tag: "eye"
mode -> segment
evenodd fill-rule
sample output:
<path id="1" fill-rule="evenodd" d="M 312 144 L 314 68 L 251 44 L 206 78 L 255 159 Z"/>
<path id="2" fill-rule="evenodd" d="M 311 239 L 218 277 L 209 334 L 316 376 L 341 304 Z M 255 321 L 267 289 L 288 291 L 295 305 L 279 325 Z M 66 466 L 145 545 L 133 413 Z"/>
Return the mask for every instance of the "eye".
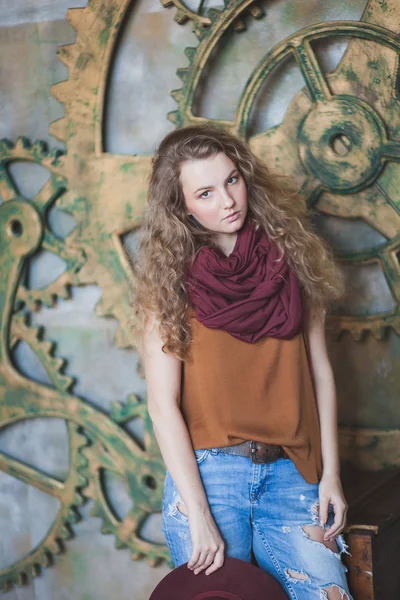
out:
<path id="1" fill-rule="evenodd" d="M 237 181 L 238 180 L 238 176 L 233 176 L 229 178 L 227 182 L 230 186 L 231 185 Z"/>
<path id="2" fill-rule="evenodd" d="M 205 199 L 209 197 L 210 196 L 206 196 L 203 194 L 210 194 L 210 191 L 207 190 L 205 191 L 201 194 L 200 198 L 204 198 Z"/>

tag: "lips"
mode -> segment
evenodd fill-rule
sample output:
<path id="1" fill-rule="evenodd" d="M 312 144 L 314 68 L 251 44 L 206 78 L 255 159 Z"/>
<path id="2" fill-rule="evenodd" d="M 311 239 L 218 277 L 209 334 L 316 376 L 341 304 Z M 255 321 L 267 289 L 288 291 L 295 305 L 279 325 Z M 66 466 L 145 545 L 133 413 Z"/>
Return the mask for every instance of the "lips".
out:
<path id="1" fill-rule="evenodd" d="M 236 212 L 232 213 L 224 218 L 223 220 L 226 220 L 230 218 L 239 213 L 239 211 L 234 211 Z"/>

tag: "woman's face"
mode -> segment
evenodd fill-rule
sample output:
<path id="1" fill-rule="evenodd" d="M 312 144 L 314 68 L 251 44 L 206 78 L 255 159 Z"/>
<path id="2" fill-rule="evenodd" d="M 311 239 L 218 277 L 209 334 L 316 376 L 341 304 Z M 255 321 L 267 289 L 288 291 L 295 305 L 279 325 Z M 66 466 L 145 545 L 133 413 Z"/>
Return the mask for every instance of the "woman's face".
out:
<path id="1" fill-rule="evenodd" d="M 180 179 L 188 213 L 194 216 L 199 223 L 209 230 L 219 233 L 220 241 L 227 241 L 229 237 L 240 229 L 245 220 L 247 212 L 247 191 L 245 183 L 240 173 L 230 158 L 221 152 L 204 159 L 188 160 L 182 163 Z"/>

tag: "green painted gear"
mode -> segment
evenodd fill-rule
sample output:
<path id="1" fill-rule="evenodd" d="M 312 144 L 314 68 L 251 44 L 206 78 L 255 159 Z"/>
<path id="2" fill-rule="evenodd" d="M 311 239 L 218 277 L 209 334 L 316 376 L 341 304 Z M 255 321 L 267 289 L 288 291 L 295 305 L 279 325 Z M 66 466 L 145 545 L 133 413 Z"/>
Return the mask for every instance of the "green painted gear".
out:
<path id="1" fill-rule="evenodd" d="M 181 25 L 190 20 L 194 22 L 194 29 L 200 36 L 203 29 L 213 24 L 218 19 L 222 12 L 221 10 L 213 8 L 206 9 L 207 0 L 199 0 L 198 6 L 196 11 L 189 9 L 183 0 L 161 0 L 162 5 L 168 8 L 174 5 L 177 10 L 174 20 Z M 255 18 L 260 18 L 265 13 L 260 6 L 253 0 L 248 9 L 251 15 Z M 245 20 L 238 19 L 233 24 L 234 29 L 239 32 L 246 30 Z M 225 8 L 233 4 L 232 0 L 223 0 Z"/>
<path id="2" fill-rule="evenodd" d="M 92 444 L 84 450 L 88 463 L 88 467 L 84 472 L 90 483 L 85 490 L 85 495 L 93 500 L 91 515 L 102 519 L 103 524 L 101 530 L 103 534 L 112 534 L 115 538 L 115 547 L 128 549 L 133 559 L 137 560 L 146 559 L 153 568 L 158 565 L 164 560 L 172 569 L 174 565 L 164 544 L 151 543 L 140 537 L 140 530 L 147 517 L 154 512 L 160 511 L 162 488 L 156 480 L 156 473 L 159 468 L 153 470 L 150 463 L 146 466 L 146 471 L 134 476 L 132 472 L 126 472 L 126 464 L 113 446 L 93 437 Z M 123 425 L 135 418 L 142 418 L 144 422 L 144 444 L 147 457 L 159 463 L 159 452 L 154 435 L 151 420 L 147 411 L 147 405 L 134 395 L 130 394 L 125 404 L 113 402 L 111 412 L 111 418 L 119 425 Z M 104 488 L 103 475 L 107 471 L 116 475 L 124 480 L 133 502 L 133 506 L 121 521 L 117 516 L 111 505 Z M 149 503 L 149 497 L 142 498 L 142 492 L 143 488 L 158 490 L 151 498 Z"/>
<path id="3" fill-rule="evenodd" d="M 52 524 L 41 542 L 26 555 L 6 568 L 0 569 L 0 590 L 7 591 L 14 585 L 22 585 L 30 582 L 30 580 L 40 574 L 40 570 L 53 564 L 55 555 L 62 552 L 65 541 L 69 540 L 73 534 L 70 526 L 78 522 L 80 517 L 76 509 L 83 503 L 84 499 L 81 492 L 88 482 L 83 472 L 87 462 L 82 450 L 89 442 L 73 423 L 68 423 L 69 453 L 69 470 L 65 481 L 61 481 L 0 452 L 0 469 L 12 476 L 58 499 L 61 506 Z M 38 328 L 30 327 L 27 322 L 28 316 L 25 312 L 14 315 L 11 326 L 10 345 L 10 351 L 20 339 L 27 343 L 42 363 L 55 389 L 65 392 L 72 384 L 73 380 L 62 373 L 64 360 L 52 355 L 53 345 L 49 342 L 40 339 L 41 332 Z M 25 420 L 23 415 L 13 422 L 20 422 Z M 0 418 L 0 427 L 5 425 Z M 27 413 L 26 418 L 32 417 Z"/>
<path id="4" fill-rule="evenodd" d="M 0 204 L 0 221 L 5 235 L 1 236 L 4 263 L 0 285 L 1 326 L 0 347 L 0 421 L 2 428 L 31 418 L 61 418 L 68 424 L 70 435 L 70 472 L 64 484 L 4 454 L 0 455 L 0 468 L 23 481 L 57 497 L 62 503 L 62 507 L 46 539 L 25 558 L 0 573 L 2 586 L 7 589 L 12 583 L 23 583 L 38 573 L 39 568 L 49 564 L 52 553 L 58 551 L 60 539 L 66 539 L 69 534 L 67 525 L 76 519 L 72 507 L 80 504 L 82 499 L 78 491 L 85 487 L 88 480 L 82 473 L 91 473 L 91 484 L 99 476 L 98 461 L 104 466 L 103 453 L 107 449 L 113 463 L 125 477 L 127 482 L 134 482 L 135 513 L 136 521 L 131 518 L 131 533 L 135 535 L 137 550 L 144 551 L 150 561 L 168 560 L 169 552 L 166 544 L 155 547 L 141 539 L 135 530 L 147 515 L 160 509 L 162 494 L 162 482 L 165 473 L 154 444 L 154 435 L 144 452 L 123 429 L 106 415 L 83 400 L 72 395 L 70 391 L 72 380 L 61 373 L 63 362 L 51 355 L 52 345 L 39 339 L 39 330 L 27 327 L 25 313 L 12 314 L 13 301 L 25 258 L 33 253 L 41 243 L 43 224 L 37 209 L 27 202 L 12 201 Z M 10 358 L 10 351 L 21 338 L 29 344 L 47 370 L 53 386 L 45 386 L 27 378 L 16 369 Z M 83 439 L 80 434 L 82 429 L 97 450 L 94 463 L 88 465 L 86 457 L 82 455 Z M 132 414 L 131 406 L 126 414 L 114 406 L 113 413 L 119 421 Z"/>
<path id="5" fill-rule="evenodd" d="M 356 76 L 346 62 L 348 51 L 333 74 L 323 75 L 309 42 L 331 36 L 353 36 L 357 42 L 374 41 L 386 49 L 400 54 L 400 43 L 396 34 L 380 26 L 365 22 L 339 21 L 314 25 L 295 33 L 275 46 L 264 56 L 248 79 L 240 99 L 235 119 L 231 121 L 218 120 L 213 122 L 244 138 L 248 137 L 248 124 L 254 102 L 265 80 L 281 61 L 293 54 L 305 80 L 306 86 L 292 101 L 282 124 L 248 140 L 255 153 L 274 166 L 277 171 L 296 178 L 311 207 L 323 213 L 346 217 L 361 217 L 387 238 L 387 242 L 380 246 L 357 252 L 336 252 L 337 259 L 344 264 L 365 265 L 374 261 L 380 264 L 395 304 L 392 310 L 366 316 L 331 316 L 332 331 L 338 336 L 347 329 L 358 341 L 369 331 L 380 340 L 389 326 L 400 336 L 400 245 L 398 233 L 400 229 L 400 208 L 389 198 L 376 181 L 388 161 L 398 161 L 400 157 L 400 141 L 396 135 L 390 140 L 381 116 L 382 108 L 377 112 L 367 103 L 346 93 L 333 94 L 329 88 L 341 77 L 351 82 Z M 249 2 L 230 2 L 209 27 L 198 33 L 199 45 L 185 50 L 189 65 L 176 71 L 183 85 L 170 93 L 178 105 L 177 110 L 170 112 L 167 117 L 179 127 L 210 122 L 207 118 L 193 115 L 193 107 L 202 73 L 223 35 L 243 13 Z M 359 129 L 353 133 L 353 147 L 362 158 L 355 178 L 351 154 L 344 158 L 325 152 L 326 132 L 317 124 L 326 122 L 332 136 L 347 133 L 343 123 L 351 119 L 353 129 L 360 123 Z M 398 97 L 393 93 L 386 106 L 386 116 L 394 132 L 400 130 L 400 114 Z M 392 73 L 387 66 L 388 75 L 373 79 L 375 84 L 395 87 L 398 79 L 396 69 Z M 352 199 L 350 193 L 357 193 L 358 204 Z M 366 148 L 367 137 L 370 142 Z"/>
<path id="6" fill-rule="evenodd" d="M 59 169 L 62 152 L 57 149 L 48 152 L 44 141 L 37 141 L 32 145 L 26 137 L 19 137 L 15 145 L 8 139 L 0 140 L 0 195 L 4 202 L 13 201 L 28 202 L 35 207 L 42 219 L 46 225 L 46 214 L 50 207 L 56 203 L 65 191 L 65 180 Z M 41 248 L 52 252 L 64 260 L 66 264 L 66 269 L 57 280 L 40 289 L 29 289 L 21 282 L 17 292 L 16 305 L 17 309 L 23 302 L 29 310 L 36 311 L 41 304 L 52 308 L 57 297 L 65 299 L 70 298 L 70 286 L 77 284 L 77 273 L 84 263 L 85 258 L 80 248 L 68 248 L 68 238 L 61 240 L 45 225 L 43 238 L 41 242 Z M 50 173 L 50 178 L 36 196 L 30 201 L 21 196 L 7 171 L 7 166 L 14 161 L 20 161 L 33 162 L 46 168 Z"/>

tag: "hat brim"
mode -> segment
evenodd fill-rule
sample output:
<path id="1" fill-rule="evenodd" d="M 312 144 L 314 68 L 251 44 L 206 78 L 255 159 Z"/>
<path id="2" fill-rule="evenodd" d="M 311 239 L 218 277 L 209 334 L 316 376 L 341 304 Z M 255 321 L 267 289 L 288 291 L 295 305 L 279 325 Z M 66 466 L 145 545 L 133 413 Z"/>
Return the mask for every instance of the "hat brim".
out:
<path id="1" fill-rule="evenodd" d="M 189 569 L 185 563 L 174 569 L 163 578 L 152 592 L 149 600 L 195 600 L 205 593 L 209 593 L 208 599 L 218 598 L 225 599 L 221 592 L 227 592 L 240 600 L 287 600 L 288 596 L 276 579 L 258 567 L 248 562 L 232 557 L 225 557 L 223 566 L 213 573 L 206 575 L 204 570 L 195 575 L 193 571 Z M 207 594 L 202 597 L 207 598 Z"/>

